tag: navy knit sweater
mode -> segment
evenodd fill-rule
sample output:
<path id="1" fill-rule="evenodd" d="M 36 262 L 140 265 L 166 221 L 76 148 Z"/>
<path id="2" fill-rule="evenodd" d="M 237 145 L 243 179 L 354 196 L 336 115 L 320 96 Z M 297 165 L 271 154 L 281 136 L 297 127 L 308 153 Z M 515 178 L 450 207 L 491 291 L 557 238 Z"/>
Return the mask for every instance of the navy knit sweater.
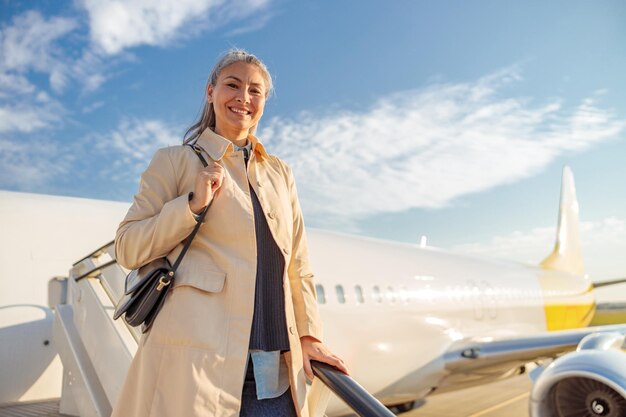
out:
<path id="1" fill-rule="evenodd" d="M 255 302 L 249 349 L 257 349 L 265 351 L 289 351 L 289 344 L 286 322 L 283 281 L 285 262 L 284 258 L 270 231 L 268 223 L 258 198 L 251 186 L 250 191 L 254 214 L 257 248 L 257 260 Z M 247 151 L 243 154 L 247 156 Z"/>

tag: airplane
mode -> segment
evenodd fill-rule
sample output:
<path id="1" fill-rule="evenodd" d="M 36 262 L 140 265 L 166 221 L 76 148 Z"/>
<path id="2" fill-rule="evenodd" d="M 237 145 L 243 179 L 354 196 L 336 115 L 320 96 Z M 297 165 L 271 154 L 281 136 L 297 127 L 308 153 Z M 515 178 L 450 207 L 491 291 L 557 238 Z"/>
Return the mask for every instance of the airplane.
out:
<path id="1" fill-rule="evenodd" d="M 588 327 L 596 308 L 594 288 L 625 281 L 617 280 L 594 284 L 584 270 L 580 244 L 578 206 L 572 171 L 564 167 L 555 249 L 537 266 L 457 254 L 434 248 L 312 229 L 308 231 L 311 262 L 316 272 L 318 304 L 324 325 L 325 343 L 348 364 L 353 378 L 380 401 L 398 413 L 418 406 L 430 395 L 491 382 L 526 372 L 530 364 L 538 365 L 529 373 L 533 381 L 529 410 L 531 417 L 575 416 L 626 416 L 626 361 L 621 350 L 626 332 L 626 325 Z M 117 267 L 106 274 L 102 263 L 114 264 L 112 244 L 106 245 L 129 206 L 125 203 L 0 191 L 0 222 L 2 233 L 0 272 L 0 404 L 61 397 L 61 412 L 71 415 L 106 416 L 117 396 L 137 343 L 138 332 L 111 318 L 116 298 L 120 293 L 125 271 Z M 344 402 L 323 392 L 317 377 L 309 393 L 323 399 L 311 415 L 341 416 L 351 412 Z M 91 279 L 73 280 L 80 275 Z"/>

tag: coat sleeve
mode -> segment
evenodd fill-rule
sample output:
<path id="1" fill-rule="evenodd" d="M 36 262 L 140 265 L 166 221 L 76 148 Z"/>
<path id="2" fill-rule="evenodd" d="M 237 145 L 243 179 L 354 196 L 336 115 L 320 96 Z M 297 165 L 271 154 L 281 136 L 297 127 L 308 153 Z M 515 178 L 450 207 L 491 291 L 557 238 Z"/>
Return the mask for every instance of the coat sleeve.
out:
<path id="1" fill-rule="evenodd" d="M 171 148 L 164 148 L 157 151 L 145 172 L 141 176 L 139 189 L 128 212 L 118 228 L 115 240 L 115 250 L 117 262 L 128 269 L 135 269 L 146 264 L 155 259 L 165 256 L 190 234 L 196 223 L 194 216 L 189 207 L 188 194 L 178 195 L 176 172 L 169 155 Z"/>
<path id="2" fill-rule="evenodd" d="M 297 328 L 299 336 L 311 336 L 322 341 L 323 333 L 321 320 L 319 315 L 314 276 L 310 268 L 308 245 L 303 217 L 297 194 L 296 184 L 291 169 L 283 163 L 286 173 L 288 190 L 290 195 L 293 217 L 293 234 L 291 256 L 288 267 L 288 273 L 291 289 Z"/>

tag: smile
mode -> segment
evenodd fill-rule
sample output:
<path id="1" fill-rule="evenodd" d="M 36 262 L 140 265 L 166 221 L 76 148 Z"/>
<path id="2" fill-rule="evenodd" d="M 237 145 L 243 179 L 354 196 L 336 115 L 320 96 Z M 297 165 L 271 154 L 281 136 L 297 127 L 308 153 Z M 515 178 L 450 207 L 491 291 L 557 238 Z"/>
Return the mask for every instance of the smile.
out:
<path id="1" fill-rule="evenodd" d="M 250 115 L 251 113 L 250 111 L 243 109 L 236 108 L 230 107 L 229 108 L 230 110 L 235 113 L 243 115 Z"/>

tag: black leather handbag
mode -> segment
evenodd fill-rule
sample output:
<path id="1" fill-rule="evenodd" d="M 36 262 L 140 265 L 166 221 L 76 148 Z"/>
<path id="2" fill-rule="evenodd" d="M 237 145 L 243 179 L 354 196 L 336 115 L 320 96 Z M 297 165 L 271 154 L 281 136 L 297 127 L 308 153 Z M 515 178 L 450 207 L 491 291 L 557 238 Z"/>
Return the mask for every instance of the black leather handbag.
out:
<path id="1" fill-rule="evenodd" d="M 209 203 L 200 215 L 192 232 L 186 239 L 182 250 L 172 266 L 166 257 L 159 258 L 137 269 L 131 271 L 126 277 L 124 294 L 117 304 L 113 318 L 117 319 L 123 315 L 126 322 L 133 327 L 141 325 L 142 334 L 148 331 L 161 308 L 169 291 L 173 286 L 176 271 L 200 227 L 211 204 Z M 208 164 L 196 146 L 189 145 L 200 159 L 205 168 Z"/>

